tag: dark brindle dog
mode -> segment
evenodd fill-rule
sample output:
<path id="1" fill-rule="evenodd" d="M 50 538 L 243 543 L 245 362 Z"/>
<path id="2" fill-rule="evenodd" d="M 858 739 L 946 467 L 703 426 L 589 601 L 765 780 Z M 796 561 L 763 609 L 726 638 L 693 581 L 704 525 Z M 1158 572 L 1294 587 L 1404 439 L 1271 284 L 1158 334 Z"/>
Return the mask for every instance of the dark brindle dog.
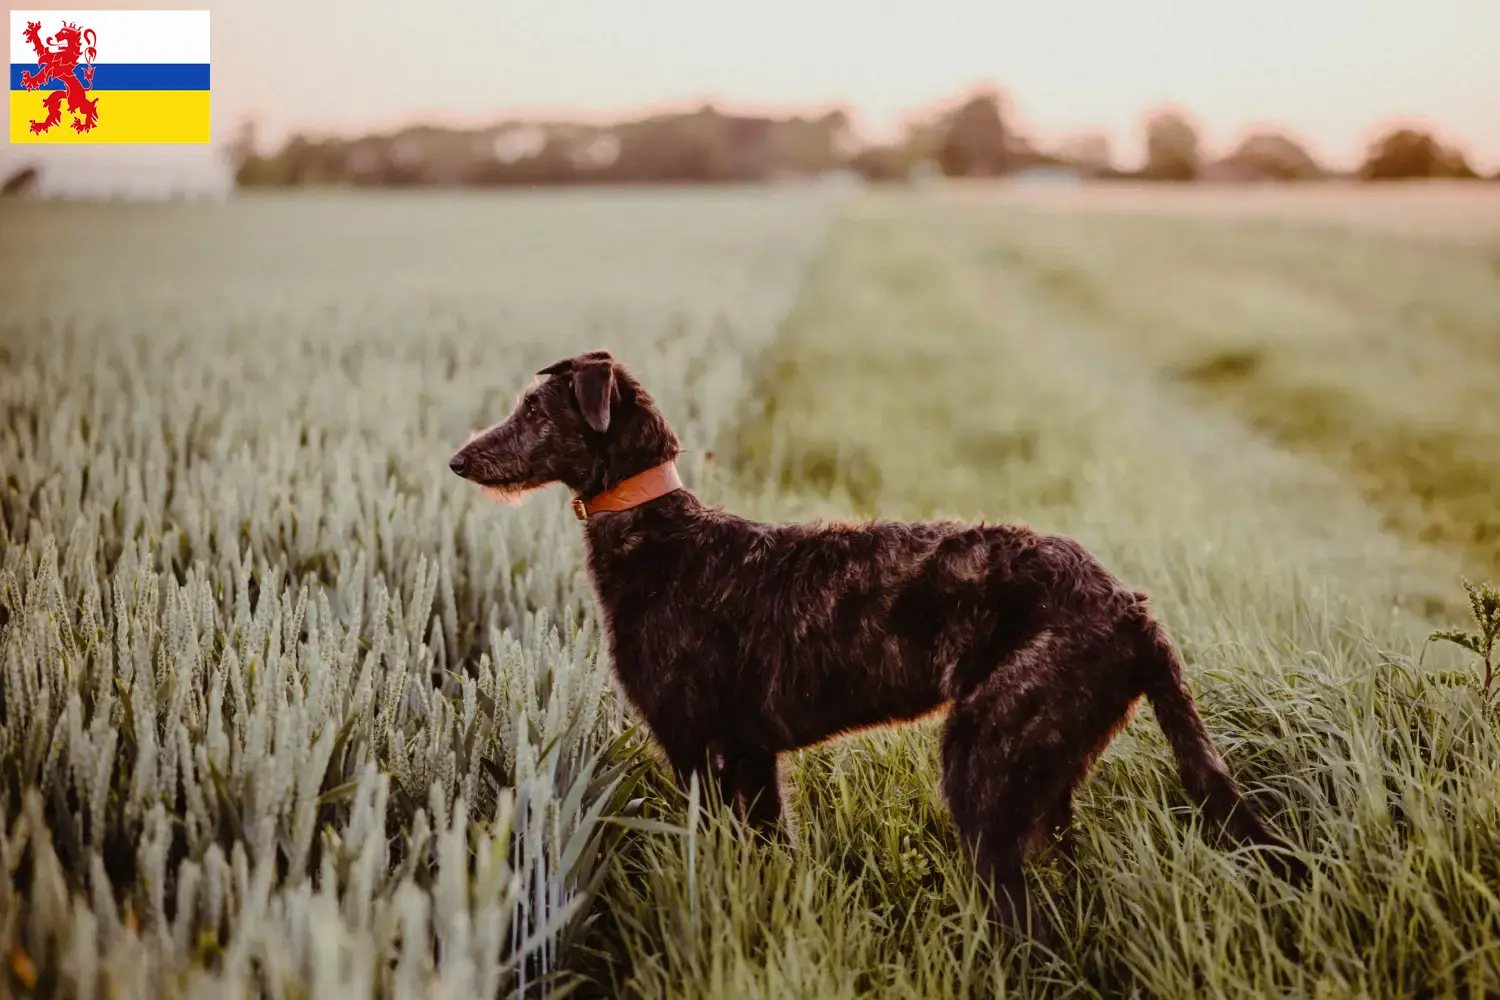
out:
<path id="1" fill-rule="evenodd" d="M 1075 541 L 1022 526 L 879 522 L 855 526 L 757 523 L 702 504 L 676 477 L 679 441 L 645 389 L 606 351 L 594 351 L 543 368 L 506 421 L 472 438 L 450 460 L 453 471 L 504 499 L 559 481 L 573 491 L 617 681 L 657 738 L 680 782 L 707 761 L 739 816 L 765 831 L 782 815 L 777 755 L 857 730 L 947 711 L 942 737 L 942 787 L 952 815 L 982 874 L 992 881 L 1001 920 L 1012 922 L 1024 895 L 1021 864 L 1052 828 L 1069 824 L 1073 790 L 1145 696 L 1170 742 L 1186 789 L 1212 819 L 1243 843 L 1282 846 L 1242 801 L 1193 704 L 1172 645 L 1141 594 L 1123 585 Z"/>

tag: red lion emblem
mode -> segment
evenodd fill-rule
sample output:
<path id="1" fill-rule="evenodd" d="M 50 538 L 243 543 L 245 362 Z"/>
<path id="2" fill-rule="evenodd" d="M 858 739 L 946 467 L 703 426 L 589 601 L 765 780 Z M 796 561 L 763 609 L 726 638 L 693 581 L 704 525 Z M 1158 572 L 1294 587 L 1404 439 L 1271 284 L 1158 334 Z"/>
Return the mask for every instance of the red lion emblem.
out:
<path id="1" fill-rule="evenodd" d="M 97 54 L 95 32 L 65 21 L 59 32 L 43 41 L 40 36 L 41 22 L 29 22 L 23 37 L 36 51 L 38 70 L 35 74 L 22 71 L 21 82 L 28 91 L 35 90 L 53 80 L 61 80 L 65 85 L 65 90 L 53 91 L 42 102 L 49 113 L 44 121 L 30 120 L 30 131 L 34 134 L 43 134 L 61 121 L 65 99 L 69 113 L 75 114 L 71 127 L 80 134 L 88 132 L 96 126 L 98 115 L 98 97 L 91 100 L 87 97 L 87 88 L 92 82 Z M 82 82 L 74 69 L 81 61 L 86 65 Z"/>

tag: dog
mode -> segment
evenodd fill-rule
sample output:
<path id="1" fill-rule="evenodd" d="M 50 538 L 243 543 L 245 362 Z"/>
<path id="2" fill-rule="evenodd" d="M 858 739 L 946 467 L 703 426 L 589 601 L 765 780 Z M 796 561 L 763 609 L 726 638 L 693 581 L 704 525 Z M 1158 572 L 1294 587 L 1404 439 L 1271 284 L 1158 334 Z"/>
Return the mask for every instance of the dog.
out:
<path id="1" fill-rule="evenodd" d="M 713 778 L 741 821 L 773 837 L 783 816 L 777 757 L 855 731 L 942 714 L 942 794 L 978 874 L 989 883 L 1001 923 L 1030 918 L 1021 871 L 1052 830 L 1070 826 L 1074 789 L 1145 697 L 1169 741 L 1186 791 L 1213 821 L 1242 843 L 1286 849 L 1242 800 L 1195 707 L 1172 644 L 1144 594 L 1123 585 L 1075 540 L 1018 525 L 951 522 L 834 524 L 760 523 L 701 503 L 676 474 L 679 440 L 645 387 L 606 350 L 595 350 L 541 368 L 506 420 L 472 437 L 450 460 L 451 471 L 506 501 L 559 481 L 572 492 L 617 685 L 648 727 L 682 786 L 694 771 Z M 1299 863 L 1282 858 L 1283 871 L 1291 875 Z"/>

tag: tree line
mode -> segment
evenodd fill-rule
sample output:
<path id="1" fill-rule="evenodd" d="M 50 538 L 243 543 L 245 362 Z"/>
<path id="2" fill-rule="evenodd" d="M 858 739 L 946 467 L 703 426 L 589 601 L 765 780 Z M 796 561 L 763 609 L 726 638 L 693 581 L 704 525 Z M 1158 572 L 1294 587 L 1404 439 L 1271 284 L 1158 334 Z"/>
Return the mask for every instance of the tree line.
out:
<path id="1" fill-rule="evenodd" d="M 1184 112 L 1159 110 L 1144 117 L 1145 162 L 1136 170 L 1116 167 L 1107 135 L 1079 135 L 1050 148 L 1042 148 L 1012 127 L 1000 92 L 981 88 L 928 117 L 911 122 L 897 141 L 879 144 L 860 143 L 845 112 L 837 110 L 815 116 L 768 117 L 724 113 L 713 106 L 602 125 L 560 121 L 511 121 L 471 129 L 416 125 L 385 134 L 319 140 L 296 134 L 273 153 L 257 152 L 254 125 L 246 122 L 228 148 L 237 184 L 244 187 L 343 184 L 376 186 L 763 183 L 786 179 L 855 174 L 871 182 L 903 182 L 927 176 L 1000 177 L 1049 170 L 1085 178 L 1162 181 L 1289 182 L 1340 176 L 1369 180 L 1478 177 L 1463 152 L 1414 127 L 1394 127 L 1371 145 L 1357 171 L 1340 173 L 1324 167 L 1294 138 L 1273 130 L 1251 132 L 1228 155 L 1212 159 L 1204 154 L 1198 128 Z"/>

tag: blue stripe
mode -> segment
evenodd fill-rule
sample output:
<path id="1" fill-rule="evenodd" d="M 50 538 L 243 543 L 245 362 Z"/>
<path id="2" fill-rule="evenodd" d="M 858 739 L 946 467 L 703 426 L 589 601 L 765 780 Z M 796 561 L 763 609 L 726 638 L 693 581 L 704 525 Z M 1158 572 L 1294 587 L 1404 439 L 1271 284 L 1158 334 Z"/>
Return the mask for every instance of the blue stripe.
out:
<path id="1" fill-rule="evenodd" d="M 122 90 L 145 91 L 178 90 L 210 90 L 210 64 L 95 64 L 93 82 L 85 85 L 92 90 Z M 10 67 L 10 90 L 25 90 L 21 78 L 22 72 L 35 73 L 39 69 L 36 64 L 12 63 Z M 65 81 L 54 79 L 43 85 L 42 89 L 64 89 Z M 84 82 L 84 65 L 74 66 L 74 74 L 80 82 Z"/>

